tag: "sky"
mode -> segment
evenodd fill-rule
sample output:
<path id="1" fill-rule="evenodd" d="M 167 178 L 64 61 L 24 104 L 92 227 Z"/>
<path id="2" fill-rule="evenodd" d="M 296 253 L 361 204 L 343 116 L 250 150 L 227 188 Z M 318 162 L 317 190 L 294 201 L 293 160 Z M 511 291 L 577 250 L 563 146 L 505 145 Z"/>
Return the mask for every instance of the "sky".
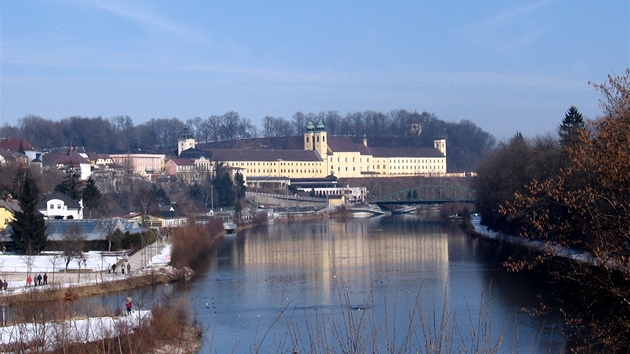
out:
<path id="1" fill-rule="evenodd" d="M 16 125 L 19 119 L 31 114 L 55 121 L 74 116 L 108 118 L 125 114 L 137 125 L 154 118 L 203 118 L 235 111 L 259 127 L 265 115 L 290 119 L 296 112 L 311 113 L 335 110 L 341 115 L 370 110 L 386 113 L 398 109 L 432 113 L 445 122 L 471 121 L 500 140 L 508 139 L 518 131 L 529 137 L 556 132 L 568 108 L 575 105 L 586 118 L 597 118 L 602 112 L 598 101 L 603 97 L 588 82 L 605 83 L 609 75 L 623 75 L 630 66 L 630 4 L 625 0 L 591 1 L 560 0 L 538 1 L 419 1 L 287 1 L 164 1 L 74 0 L 0 1 L 0 125 Z"/>

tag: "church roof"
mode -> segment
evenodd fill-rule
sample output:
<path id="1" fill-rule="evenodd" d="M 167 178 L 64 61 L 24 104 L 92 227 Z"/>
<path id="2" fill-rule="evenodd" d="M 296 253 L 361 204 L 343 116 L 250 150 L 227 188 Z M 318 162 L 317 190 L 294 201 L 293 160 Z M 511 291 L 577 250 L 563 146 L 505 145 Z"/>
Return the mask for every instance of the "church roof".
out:
<path id="1" fill-rule="evenodd" d="M 211 150 L 211 160 L 216 161 L 275 161 L 279 160 L 312 162 L 321 161 L 323 160 L 316 151 L 308 150 L 246 150 L 224 149 Z"/>
<path id="2" fill-rule="evenodd" d="M 331 152 L 358 152 L 362 154 L 369 154 L 369 151 L 366 146 L 362 144 L 358 144 L 353 142 L 351 137 L 341 136 L 328 136 L 328 146 Z"/>
<path id="3" fill-rule="evenodd" d="M 378 158 L 401 157 L 401 158 L 410 157 L 437 158 L 445 156 L 437 149 L 433 148 L 425 148 L 403 147 L 370 147 L 369 150 L 373 156 L 373 157 Z"/>

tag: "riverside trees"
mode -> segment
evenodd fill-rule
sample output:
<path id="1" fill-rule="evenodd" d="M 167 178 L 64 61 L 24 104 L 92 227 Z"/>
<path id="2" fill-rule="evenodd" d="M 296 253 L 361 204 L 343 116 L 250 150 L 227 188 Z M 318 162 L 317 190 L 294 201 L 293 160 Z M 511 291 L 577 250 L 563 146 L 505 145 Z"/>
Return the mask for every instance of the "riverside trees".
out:
<path id="1" fill-rule="evenodd" d="M 628 352 L 630 348 L 630 285 L 630 208 L 630 69 L 622 76 L 610 77 L 607 83 L 594 85 L 603 95 L 601 102 L 603 117 L 583 125 L 577 119 L 571 127 L 562 125 L 559 164 L 547 166 L 548 176 L 540 171 L 524 178 L 524 172 L 517 169 L 517 173 L 525 184 L 508 185 L 499 179 L 506 174 L 492 175 L 489 168 L 479 171 L 479 185 L 487 187 L 491 183 L 508 188 L 499 198 L 481 200 L 487 212 L 499 211 L 499 216 L 485 220 L 494 227 L 511 231 L 517 230 L 521 236 L 542 241 L 542 251 L 535 259 L 517 260 L 507 263 L 514 270 L 542 266 L 558 280 L 562 281 L 570 295 L 561 302 L 560 308 L 576 338 L 585 340 L 578 350 L 585 351 Z M 484 165 L 506 170 L 532 160 L 531 150 L 526 150 L 519 160 L 510 160 L 498 152 L 492 161 L 486 161 Z M 573 257 L 559 257 L 558 249 L 571 250 Z M 577 110 L 570 109 L 567 114 L 575 118 Z M 509 145 L 501 149 L 511 149 Z"/>

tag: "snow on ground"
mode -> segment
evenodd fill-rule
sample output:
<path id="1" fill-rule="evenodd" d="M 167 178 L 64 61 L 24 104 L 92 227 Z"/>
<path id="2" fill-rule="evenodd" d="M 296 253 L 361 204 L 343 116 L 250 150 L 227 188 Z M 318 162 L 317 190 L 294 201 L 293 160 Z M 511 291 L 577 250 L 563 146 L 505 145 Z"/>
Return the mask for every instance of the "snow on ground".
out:
<path id="1" fill-rule="evenodd" d="M 64 342 L 77 342 L 84 343 L 96 341 L 105 338 L 110 338 L 118 336 L 149 322 L 151 318 L 151 311 L 144 310 L 142 311 L 133 311 L 130 316 L 110 317 L 94 317 L 83 319 L 75 319 L 66 321 L 39 323 L 27 323 L 4 327 L 0 327 L 0 339 L 3 344 L 35 342 L 42 340 L 44 349 L 53 350 Z"/>
<path id="2" fill-rule="evenodd" d="M 170 264 L 171 256 L 171 244 L 166 244 L 166 245 L 159 253 L 152 257 L 151 262 L 150 260 L 151 265 L 166 265 Z"/>
<path id="3" fill-rule="evenodd" d="M 9 292 L 20 292 L 25 290 L 27 284 L 26 280 L 29 273 L 33 279 L 33 285 L 38 274 L 48 274 L 48 284 L 60 284 L 64 286 L 72 286 L 109 281 L 119 280 L 122 275 L 119 267 L 116 274 L 110 274 L 111 265 L 120 261 L 128 262 L 131 266 L 132 273 L 144 267 L 168 265 L 170 261 L 171 247 L 169 243 L 161 244 L 154 244 L 129 256 L 122 252 L 117 253 L 92 251 L 83 253 L 83 257 L 79 259 L 72 259 L 68 265 L 68 272 L 65 272 L 65 259 L 60 253 L 48 252 L 41 255 L 28 257 L 23 255 L 17 255 L 0 252 L 0 280 L 7 280 Z M 151 246 L 151 252 L 147 251 Z M 81 274 L 77 273 L 81 269 Z"/>
<path id="4" fill-rule="evenodd" d="M 28 257 L 23 255 L 15 255 L 2 253 L 0 256 L 0 271 L 5 272 L 14 272 L 25 273 L 29 271 L 29 264 L 31 273 L 40 273 L 56 271 L 61 273 L 65 268 L 65 260 L 62 254 L 56 253 L 48 253 L 41 255 Z M 73 259 L 68 265 L 68 270 L 83 270 L 88 269 L 92 271 L 98 271 L 105 270 L 108 265 L 125 257 L 120 257 L 113 256 L 111 252 L 107 253 L 95 252 L 83 252 L 83 259 Z"/>

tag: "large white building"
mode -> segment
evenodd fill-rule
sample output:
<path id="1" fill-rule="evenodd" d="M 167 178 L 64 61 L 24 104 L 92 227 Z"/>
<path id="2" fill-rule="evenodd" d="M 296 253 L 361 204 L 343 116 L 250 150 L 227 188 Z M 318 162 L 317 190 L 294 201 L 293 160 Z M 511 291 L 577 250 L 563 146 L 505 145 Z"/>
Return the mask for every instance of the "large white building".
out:
<path id="1" fill-rule="evenodd" d="M 214 149 L 206 151 L 196 150 L 194 139 L 185 133 L 177 144 L 180 157 L 194 160 L 196 165 L 207 170 L 207 164 L 211 162 L 221 162 L 228 168 L 239 171 L 246 178 L 255 177 L 319 178 L 329 176 L 341 178 L 376 177 L 411 176 L 434 176 L 443 175 L 447 173 L 446 154 L 446 138 L 435 139 L 433 148 L 398 148 L 370 147 L 366 138 L 360 143 L 354 143 L 350 137 L 328 136 L 324 125 L 321 121 L 316 125 L 309 121 L 303 138 L 304 150 L 244 150 Z M 179 151 L 186 146 L 190 148 Z"/>

